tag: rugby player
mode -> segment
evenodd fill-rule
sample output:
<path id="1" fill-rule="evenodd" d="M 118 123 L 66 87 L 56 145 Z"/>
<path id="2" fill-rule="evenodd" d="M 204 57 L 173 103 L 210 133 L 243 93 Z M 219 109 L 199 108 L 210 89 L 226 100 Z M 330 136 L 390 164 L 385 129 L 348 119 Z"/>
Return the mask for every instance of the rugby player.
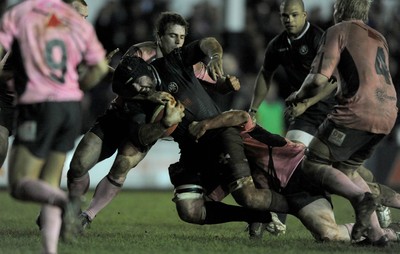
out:
<path id="1" fill-rule="evenodd" d="M 0 55 L 3 56 L 4 51 L 11 51 L 16 60 L 17 64 L 12 66 L 15 89 L 17 97 L 17 105 L 18 115 L 15 138 L 10 155 L 9 174 L 10 195 L 18 200 L 34 202 L 42 205 L 42 214 L 41 218 L 42 230 L 42 247 L 43 253 L 57 253 L 58 242 L 62 220 L 64 225 L 63 235 L 66 240 L 76 227 L 72 216 L 70 216 L 74 209 L 66 193 L 59 188 L 59 182 L 67 152 L 74 147 L 74 140 L 78 136 L 81 121 L 80 108 L 80 101 L 83 96 L 83 90 L 87 90 L 95 86 L 98 82 L 108 71 L 105 56 L 105 51 L 97 38 L 94 28 L 77 13 L 72 7 L 60 0 L 35 0 L 23 2 L 11 8 L 2 16 L 0 34 Z M 87 70 L 80 78 L 76 67 L 83 62 Z M 80 44 L 80 48 L 72 45 Z"/>
<path id="2" fill-rule="evenodd" d="M 313 97 L 323 90 L 336 69 L 340 75 L 339 91 L 335 108 L 326 118 L 310 143 L 308 151 L 304 160 L 302 170 L 313 182 L 318 183 L 325 189 L 331 193 L 340 195 L 348 199 L 354 207 L 356 216 L 356 222 L 352 230 L 352 239 L 357 240 L 367 233 L 370 241 L 378 241 L 384 237 L 384 233 L 380 227 L 375 216 L 371 216 L 377 206 L 364 179 L 355 170 L 367 159 L 374 150 L 375 146 L 391 131 L 397 117 L 396 94 L 389 71 L 388 48 L 385 38 L 377 31 L 365 24 L 368 18 L 368 12 L 371 4 L 370 0 L 336 0 L 334 6 L 334 19 L 336 24 L 329 28 L 321 41 L 321 45 L 310 71 L 299 90 L 287 98 L 287 102 L 292 105 Z"/>

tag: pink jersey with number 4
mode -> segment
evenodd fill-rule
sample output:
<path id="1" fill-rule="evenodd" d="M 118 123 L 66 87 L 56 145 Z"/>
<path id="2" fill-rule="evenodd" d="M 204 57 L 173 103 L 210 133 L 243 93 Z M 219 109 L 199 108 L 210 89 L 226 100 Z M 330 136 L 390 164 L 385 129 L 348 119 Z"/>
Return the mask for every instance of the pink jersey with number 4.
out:
<path id="1" fill-rule="evenodd" d="M 14 55 L 21 55 L 22 68 L 17 68 L 14 76 L 16 89 L 19 95 L 18 102 L 22 104 L 38 103 L 48 101 L 77 101 L 82 99 L 83 93 L 79 88 L 77 67 L 82 62 L 88 66 L 95 65 L 105 57 L 105 50 L 97 38 L 92 25 L 85 20 L 69 5 L 59 0 L 30 0 L 21 3 L 12 8 L 3 15 L 0 30 L 0 44 L 7 50 L 13 50 Z M 19 47 L 12 47 L 16 42 Z"/>
<path id="2" fill-rule="evenodd" d="M 397 116 L 397 100 L 395 88 L 393 84 L 389 69 L 389 49 L 385 38 L 377 31 L 368 26 L 361 21 L 352 20 L 341 22 L 329 28 L 326 33 L 318 53 L 312 65 L 311 73 L 318 73 L 330 78 L 336 69 L 340 72 L 341 80 L 337 96 L 338 104 L 327 117 L 340 126 L 380 134 L 389 134 L 395 123 Z"/>

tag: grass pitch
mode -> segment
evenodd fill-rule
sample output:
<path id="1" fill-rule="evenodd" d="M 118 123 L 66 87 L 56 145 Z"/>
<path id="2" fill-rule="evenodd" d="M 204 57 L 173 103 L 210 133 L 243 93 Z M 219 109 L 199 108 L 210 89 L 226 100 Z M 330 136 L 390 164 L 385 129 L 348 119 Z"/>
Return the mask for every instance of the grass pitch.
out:
<path id="1" fill-rule="evenodd" d="M 399 253 L 400 243 L 394 243 L 389 248 L 355 247 L 347 243 L 316 243 L 310 234 L 295 217 L 288 216 L 288 226 L 287 233 L 282 236 L 273 236 L 265 233 L 262 241 L 251 241 L 244 230 L 246 224 L 237 222 L 218 225 L 193 225 L 180 221 L 176 212 L 174 204 L 171 200 L 173 191 L 131 191 L 125 190 L 120 193 L 107 208 L 101 211 L 85 234 L 79 237 L 77 242 L 68 244 L 60 242 L 59 247 L 59 254 L 84 254 L 117 254 L 128 253 L 181 254 L 185 253 L 204 254 L 218 253 L 241 254 L 261 254 L 322 253 Z M 35 204 L 23 203 L 11 199 L 7 192 L 3 190 L 0 194 L 0 254 L 19 254 L 40 253 L 40 235 L 35 220 L 39 210 L 39 206 Z M 354 222 L 354 213 L 348 202 L 341 198 L 334 197 L 336 216 L 338 223 Z M 399 211 L 392 209 L 393 216 L 396 221 L 400 221 L 400 215 Z M 232 199 L 227 198 L 226 203 L 233 203 Z M 92 193 L 88 193 L 87 200 L 91 198 Z"/>

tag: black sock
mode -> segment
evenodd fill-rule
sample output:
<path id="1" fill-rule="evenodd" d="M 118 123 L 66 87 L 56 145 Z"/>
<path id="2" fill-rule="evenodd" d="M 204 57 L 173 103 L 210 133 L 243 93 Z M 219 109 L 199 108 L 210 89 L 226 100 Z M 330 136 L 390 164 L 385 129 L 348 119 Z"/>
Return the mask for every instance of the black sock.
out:
<path id="1" fill-rule="evenodd" d="M 288 214 L 278 213 L 277 214 L 277 215 L 280 221 L 284 224 L 286 223 L 287 215 Z"/>
<path id="2" fill-rule="evenodd" d="M 206 216 L 204 224 L 216 224 L 237 221 L 242 221 L 250 223 L 253 222 L 260 222 L 265 223 L 271 221 L 271 214 L 267 211 L 260 211 L 247 208 L 239 206 L 228 205 L 220 202 L 205 202 L 206 212 Z"/>

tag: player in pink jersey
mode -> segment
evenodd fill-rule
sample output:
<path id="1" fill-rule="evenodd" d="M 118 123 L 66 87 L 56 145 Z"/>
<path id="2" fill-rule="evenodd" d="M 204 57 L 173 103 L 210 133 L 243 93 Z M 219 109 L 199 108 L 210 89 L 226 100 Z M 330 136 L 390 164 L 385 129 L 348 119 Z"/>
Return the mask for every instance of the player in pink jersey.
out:
<path id="1" fill-rule="evenodd" d="M 34 0 L 23 2 L 13 7 L 3 15 L 0 28 L 0 56 L 6 51 L 12 50 L 17 65 L 13 65 L 15 89 L 17 98 L 18 119 L 15 138 L 10 156 L 9 173 L 10 190 L 12 197 L 25 201 L 35 202 L 43 205 L 41 218 L 42 232 L 43 253 L 56 253 L 62 220 L 64 224 L 63 236 L 67 238 L 74 231 L 73 206 L 65 192 L 59 189 L 59 182 L 67 152 L 74 147 L 74 142 L 79 133 L 80 123 L 80 101 L 83 95 L 82 91 L 93 87 L 108 72 L 104 48 L 98 41 L 93 27 L 86 21 L 69 5 L 60 0 Z M 78 75 L 77 68 L 80 63 L 85 69 L 83 76 Z"/>
<path id="2" fill-rule="evenodd" d="M 8 51 L 6 55 L 2 59 L 0 64 L 5 67 L 0 82 L 0 108 L 1 106 L 0 115 L 0 167 L 2 166 L 5 159 L 7 155 L 8 149 L 8 137 L 12 135 L 13 128 L 15 116 L 14 95 L 13 91 L 8 83 L 8 81 L 12 78 L 12 74 L 11 70 L 13 61 L 11 57 L 9 60 L 12 51 Z M 86 19 L 88 15 L 88 8 L 86 2 L 83 0 L 74 0 L 71 4 L 74 8 L 82 17 Z"/>
<path id="3" fill-rule="evenodd" d="M 396 94 L 389 71 L 388 46 L 385 39 L 381 34 L 364 23 L 367 19 L 371 1 L 367 0 L 336 0 L 334 7 L 334 17 L 336 24 L 327 30 L 310 72 L 299 90 L 291 95 L 286 101 L 290 104 L 295 104 L 322 92 L 336 68 L 340 75 L 340 84 L 337 98 L 338 103 L 321 126 L 310 144 L 306 159 L 303 162 L 303 170 L 313 181 L 332 193 L 340 195 L 348 199 L 354 207 L 356 215 L 356 222 L 352 232 L 352 239 L 357 240 L 366 232 L 371 242 L 384 241 L 386 237 L 380 228 L 375 213 L 376 203 L 371 194 L 368 186 L 355 170 L 359 166 L 368 158 L 382 138 L 389 133 L 394 125 L 397 115 Z"/>
<path id="4" fill-rule="evenodd" d="M 338 225 L 335 220 L 332 203 L 329 194 L 324 189 L 315 187 L 301 169 L 306 147 L 304 144 L 293 142 L 285 138 L 269 133 L 254 123 L 248 113 L 240 110 L 226 111 L 214 118 L 192 123 L 189 130 L 195 139 L 200 139 L 205 132 L 213 129 L 231 126 L 236 126 L 242 130 L 241 134 L 244 141 L 244 148 L 251 167 L 253 180 L 258 188 L 270 188 L 283 194 L 287 200 L 292 215 L 296 216 L 311 233 L 317 241 L 350 241 L 350 235 L 353 224 Z M 386 186 L 369 183 L 374 195 L 386 205 L 396 208 L 400 208 L 400 195 Z M 206 196 L 212 200 L 221 201 L 228 193 L 225 186 L 221 184 L 217 189 L 205 189 Z M 400 241 L 398 237 L 399 229 L 397 224 L 391 224 L 385 231 L 390 241 Z M 171 180 L 174 181 L 181 169 L 178 164 L 174 164 L 170 169 Z M 212 175 L 205 177 L 204 181 L 213 182 L 218 179 L 219 169 L 215 169 Z M 370 244 L 377 245 L 386 243 L 372 243 L 367 240 L 362 244 Z"/>

